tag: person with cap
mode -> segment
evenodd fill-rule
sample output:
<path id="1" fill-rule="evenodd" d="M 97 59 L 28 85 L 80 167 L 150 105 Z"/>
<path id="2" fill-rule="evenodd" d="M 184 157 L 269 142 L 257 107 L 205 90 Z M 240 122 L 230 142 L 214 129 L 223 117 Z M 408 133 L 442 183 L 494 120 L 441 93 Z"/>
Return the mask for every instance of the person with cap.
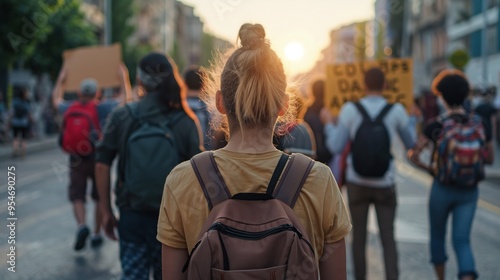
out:
<path id="1" fill-rule="evenodd" d="M 107 236 L 113 240 L 117 240 L 116 229 L 119 235 L 120 257 L 124 280 L 132 279 L 137 280 L 148 279 L 151 271 L 155 279 L 161 279 L 161 244 L 156 238 L 158 218 L 165 179 L 172 169 L 181 162 L 189 159 L 203 150 L 203 144 L 199 127 L 195 121 L 196 117 L 187 105 L 184 86 L 175 65 L 164 54 L 150 53 L 141 59 L 137 71 L 137 82 L 146 94 L 140 101 L 128 103 L 112 112 L 103 131 L 103 139 L 97 144 L 96 165 L 96 180 L 99 193 L 101 210 L 103 215 L 103 227 Z M 110 186 L 111 181 L 110 170 L 112 162 L 118 156 L 117 179 L 115 189 L 116 204 L 119 212 L 119 221 L 114 215 L 111 203 Z"/>
<path id="2" fill-rule="evenodd" d="M 120 105 L 132 99 L 132 91 L 129 79 L 129 73 L 127 68 L 124 64 L 120 64 L 118 71 L 120 82 L 119 90 L 113 89 L 112 98 L 102 98 L 101 91 L 98 91 L 98 94 L 95 99 L 97 103 L 99 117 L 101 126 L 104 127 L 105 122 L 110 112 Z M 62 67 L 57 78 L 52 95 L 52 104 L 59 114 L 63 115 L 64 113 L 75 100 L 71 98 L 72 94 L 71 92 L 66 91 L 66 87 L 65 83 L 68 73 L 66 67 Z M 96 79 L 99 77 L 88 77 Z"/>
<path id="3" fill-rule="evenodd" d="M 70 179 L 69 190 L 69 199 L 73 206 L 74 215 L 78 226 L 74 250 L 78 251 L 84 248 L 90 232 L 86 222 L 86 216 L 85 205 L 87 190 L 87 180 L 92 179 L 92 187 L 91 196 L 96 204 L 94 235 L 91 240 L 92 247 L 99 247 L 102 243 L 102 238 L 100 235 L 100 213 L 97 202 L 98 196 L 95 184 L 95 150 L 94 145 L 100 136 L 101 132 L 100 125 L 95 98 L 99 91 L 97 83 L 94 79 L 86 79 L 81 82 L 78 94 L 78 100 L 72 103 L 67 108 L 64 113 L 59 143 L 62 148 L 69 156 L 69 175 Z"/>

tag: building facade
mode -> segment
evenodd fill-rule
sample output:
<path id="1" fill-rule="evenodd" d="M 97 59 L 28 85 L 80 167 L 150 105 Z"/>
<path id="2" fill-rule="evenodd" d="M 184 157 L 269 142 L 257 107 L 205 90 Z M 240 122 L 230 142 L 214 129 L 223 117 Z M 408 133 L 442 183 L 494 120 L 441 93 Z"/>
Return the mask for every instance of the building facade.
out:
<path id="1" fill-rule="evenodd" d="M 175 33 L 175 16 L 176 12 L 175 8 L 176 2 L 175 0 L 151 0 L 147 1 L 134 1 L 138 8 L 138 12 L 132 20 L 133 24 L 136 28 L 135 32 L 129 39 L 130 45 L 147 44 L 158 50 L 168 53 L 172 51 L 174 45 Z"/>
<path id="2" fill-rule="evenodd" d="M 469 79 L 474 87 L 479 87 L 500 86 L 500 43 L 499 0 L 462 0 L 460 1 L 454 1 L 450 8 L 450 15 L 447 22 L 449 40 L 448 53 L 461 49 L 468 51 L 471 59 L 464 69 Z M 483 1 L 488 1 L 486 3 L 486 11 L 484 11 Z"/>
<path id="3" fill-rule="evenodd" d="M 374 21 L 365 21 L 349 24 L 333 30 L 330 33 L 330 44 L 321 52 L 322 57 L 316 64 L 309 74 L 316 77 L 324 77 L 327 65 L 342 63 L 351 63 L 360 61 L 373 59 L 375 55 Z"/>
<path id="4" fill-rule="evenodd" d="M 175 7 L 176 14 L 175 17 L 175 40 L 178 64 L 178 65 L 186 67 L 190 65 L 199 65 L 201 60 L 201 47 L 203 35 L 203 23 L 198 16 L 195 15 L 194 8 L 176 0 Z"/>
<path id="5" fill-rule="evenodd" d="M 448 10 L 451 5 L 448 0 L 436 0 L 432 1 L 420 0 L 414 0 L 410 8 L 409 17 L 409 29 L 411 36 L 411 52 L 413 60 L 414 70 L 414 94 L 418 96 L 429 91 L 430 86 L 433 79 L 440 71 L 448 67 L 448 43 L 447 24 Z"/>

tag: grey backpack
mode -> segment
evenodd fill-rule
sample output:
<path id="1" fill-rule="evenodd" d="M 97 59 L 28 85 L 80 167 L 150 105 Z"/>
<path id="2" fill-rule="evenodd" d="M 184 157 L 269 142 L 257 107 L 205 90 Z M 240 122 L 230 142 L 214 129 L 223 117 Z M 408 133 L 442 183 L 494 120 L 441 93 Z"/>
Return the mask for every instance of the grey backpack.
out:
<path id="1" fill-rule="evenodd" d="M 319 272 L 314 250 L 302 225 L 292 209 L 315 162 L 302 154 L 282 155 L 270 180 L 266 193 L 242 193 L 231 195 L 215 162 L 212 152 L 205 152 L 192 157 L 191 163 L 206 198 L 210 212 L 201 231 L 198 242 L 192 251 L 184 269 L 188 280 L 251 280 L 255 279 L 288 280 L 298 279 L 309 280 L 317 280 Z"/>
<path id="2" fill-rule="evenodd" d="M 180 163 L 180 157 L 174 134 L 170 126 L 182 116 L 182 113 L 172 113 L 165 116 L 165 119 L 160 122 L 153 122 L 149 119 L 158 115 L 158 113 L 141 115 L 137 113 L 137 103 L 130 105 L 126 105 L 133 119 L 133 121 L 128 134 L 124 156 L 124 163 L 123 186 L 129 204 L 134 210 L 145 211 L 157 211 L 160 207 L 165 180 L 168 175 L 173 168 Z"/>

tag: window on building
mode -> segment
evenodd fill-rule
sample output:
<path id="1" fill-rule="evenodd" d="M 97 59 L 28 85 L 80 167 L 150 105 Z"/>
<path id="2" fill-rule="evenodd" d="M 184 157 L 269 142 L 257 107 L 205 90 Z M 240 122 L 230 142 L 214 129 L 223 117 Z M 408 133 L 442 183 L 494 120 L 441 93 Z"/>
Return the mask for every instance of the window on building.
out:
<path id="1" fill-rule="evenodd" d="M 487 30 L 487 54 L 489 55 L 494 54 L 498 52 L 498 32 L 496 24 L 491 26 L 489 26 Z"/>
<path id="2" fill-rule="evenodd" d="M 469 40 L 470 52 L 471 57 L 480 57 L 482 54 L 482 30 L 478 30 L 470 34 Z"/>
<path id="3" fill-rule="evenodd" d="M 469 2 L 471 2 L 472 14 L 473 15 L 477 15 L 481 13 L 482 13 L 483 7 L 483 1 L 486 1 L 484 0 L 473 0 Z"/>
<path id="4" fill-rule="evenodd" d="M 498 7 L 499 3 L 499 0 L 489 0 L 488 4 L 488 8 L 491 8 Z"/>

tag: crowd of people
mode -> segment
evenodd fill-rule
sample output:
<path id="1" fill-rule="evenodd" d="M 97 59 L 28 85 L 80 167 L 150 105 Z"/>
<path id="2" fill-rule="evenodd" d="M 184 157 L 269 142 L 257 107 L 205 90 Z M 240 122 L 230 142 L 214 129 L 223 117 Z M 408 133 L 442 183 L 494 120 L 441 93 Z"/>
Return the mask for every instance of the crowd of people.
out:
<path id="1" fill-rule="evenodd" d="M 311 84 L 311 102 L 304 102 L 298 90 L 287 85 L 287 79 L 280 59 L 272 49 L 262 25 L 245 23 L 239 30 L 239 44 L 211 68 L 189 67 L 181 77 L 174 62 L 164 54 L 151 53 L 142 58 L 137 69 L 137 83 L 144 93 L 139 100 L 133 100 L 127 68 L 120 66 L 121 88 L 113 91 L 113 98 L 104 98 L 95 76 L 82 80 L 76 100 L 64 100 L 65 68 L 60 72 L 52 98 L 53 105 L 62 117 L 59 145 L 68 155 L 70 169 L 68 194 L 77 224 L 74 251 L 83 250 L 90 236 L 91 247 L 98 248 L 104 241 L 102 235 L 119 242 L 122 279 L 175 279 L 281 279 L 295 276 L 307 279 L 346 279 L 346 237 L 352 229 L 352 253 L 355 279 L 367 279 L 366 262 L 367 219 L 370 205 L 375 207 L 383 253 L 386 279 L 398 279 L 400 275 L 394 225 L 398 202 L 393 151 L 397 136 L 401 139 L 412 163 L 429 172 L 434 178 L 429 200 L 430 254 L 438 279 L 444 279 L 447 256 L 445 249 L 446 222 L 449 215 L 453 215 L 453 242 L 458 261 L 458 279 L 474 279 L 478 277 L 470 244 L 471 229 L 478 198 L 477 184 L 484 178 L 484 165 L 493 163 L 494 114 L 474 103 L 476 110 L 468 108 L 469 84 L 464 74 L 457 70 L 446 70 L 436 77 L 431 88 L 443 105 L 444 112 L 425 125 L 418 138 L 416 126 L 422 116 L 417 109 L 408 111 L 400 104 L 391 104 L 382 96 L 386 83 L 384 72 L 377 68 L 368 69 L 364 76 L 365 98 L 344 104 L 338 116 L 333 116 L 324 104 L 325 82 L 319 79 Z M 31 119 L 25 96 L 21 95 L 13 103 L 14 152 L 24 156 L 26 131 Z M 88 178 L 92 181 L 90 194 L 95 204 L 94 226 L 90 230 L 85 215 Z M 432 162 L 423 162 L 420 156 L 425 149 L 433 150 Z M 341 193 L 342 185 L 347 189 L 347 206 Z M 112 183 L 112 172 L 117 172 L 116 181 Z M 117 169 L 111 169 L 117 159 Z"/>

